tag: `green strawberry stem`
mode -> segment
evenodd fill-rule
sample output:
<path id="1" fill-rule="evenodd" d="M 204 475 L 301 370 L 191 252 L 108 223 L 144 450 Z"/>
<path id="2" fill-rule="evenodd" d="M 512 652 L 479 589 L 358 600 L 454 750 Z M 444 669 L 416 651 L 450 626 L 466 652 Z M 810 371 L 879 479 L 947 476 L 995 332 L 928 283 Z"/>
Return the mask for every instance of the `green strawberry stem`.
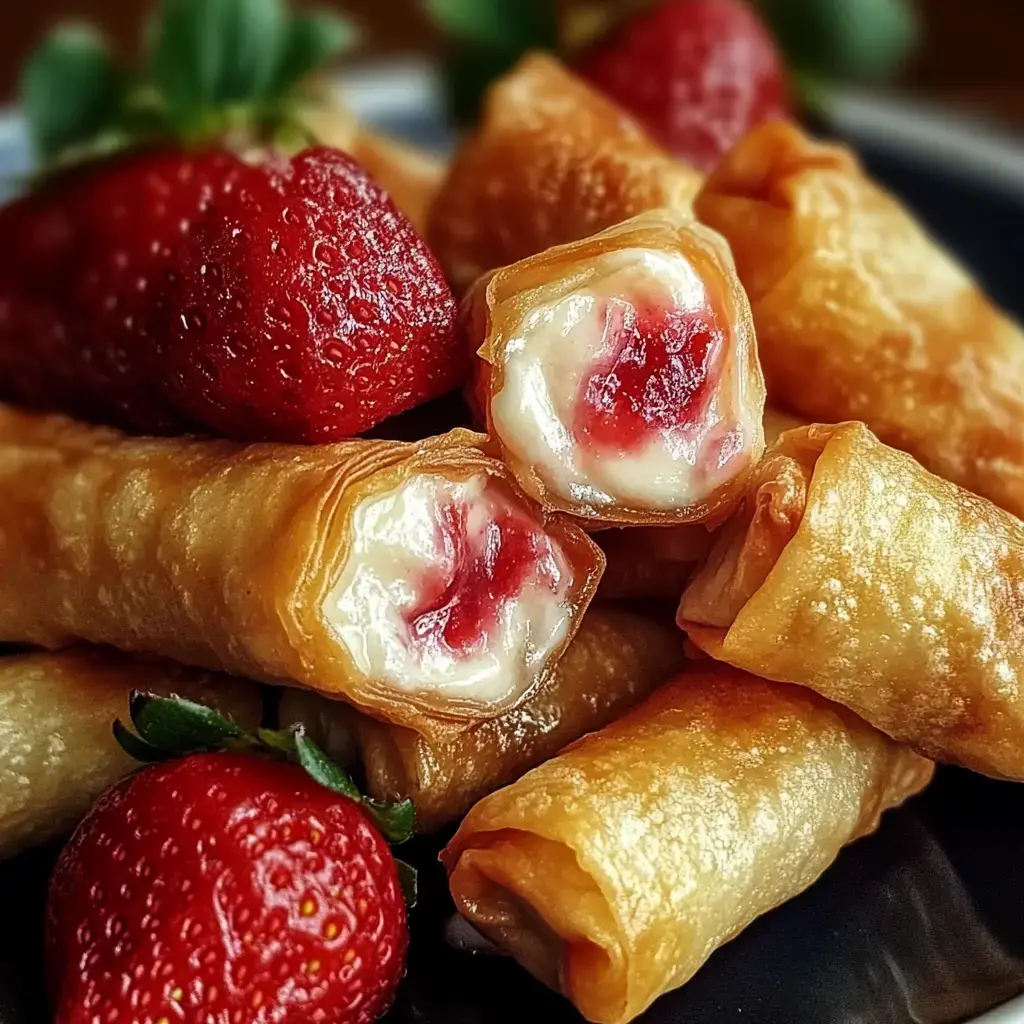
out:
<path id="1" fill-rule="evenodd" d="M 68 24 L 55 29 L 26 64 L 21 77 L 20 98 L 37 154 L 46 168 L 109 155 L 119 150 L 171 139 L 189 146 L 227 139 L 240 141 L 243 146 L 275 141 L 302 98 L 308 77 L 355 44 L 358 34 L 350 21 L 335 12 L 313 8 L 291 13 L 283 0 L 166 0 L 151 21 L 139 68 L 120 67 L 105 40 L 92 27 Z"/>
<path id="2" fill-rule="evenodd" d="M 391 844 L 402 844 L 413 836 L 415 828 L 414 806 L 408 799 L 392 803 L 380 802 L 364 796 L 349 775 L 329 758 L 299 725 L 283 730 L 260 729 L 252 733 L 243 730 L 231 717 L 204 705 L 178 696 L 165 696 L 134 690 L 129 698 L 129 712 L 135 733 L 117 719 L 112 731 L 119 744 L 134 759 L 148 763 L 166 760 L 194 753 L 229 750 L 248 752 L 290 761 L 300 766 L 320 785 L 360 804 Z M 415 871 L 408 865 L 396 860 L 403 890 L 415 900 Z"/>

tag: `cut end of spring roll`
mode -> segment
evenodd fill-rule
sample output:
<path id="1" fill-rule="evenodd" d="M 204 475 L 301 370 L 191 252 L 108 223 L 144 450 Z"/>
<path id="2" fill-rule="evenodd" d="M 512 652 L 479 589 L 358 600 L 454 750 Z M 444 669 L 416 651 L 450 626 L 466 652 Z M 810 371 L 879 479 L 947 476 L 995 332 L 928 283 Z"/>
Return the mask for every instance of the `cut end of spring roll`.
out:
<path id="1" fill-rule="evenodd" d="M 138 766 L 116 742 L 111 728 L 116 717 L 129 722 L 128 703 L 132 689 L 168 694 L 173 693 L 214 706 L 249 729 L 260 724 L 262 699 L 258 685 L 192 670 L 169 663 L 137 659 L 106 649 L 80 649 L 54 654 L 37 653 L 0 657 L 0 859 L 71 831 L 101 793 Z"/>
<path id="2" fill-rule="evenodd" d="M 522 703 L 502 716 L 428 738 L 411 730 L 371 719 L 341 704 L 295 690 L 283 695 L 281 707 L 281 724 L 302 723 L 312 737 L 341 762 L 362 761 L 368 793 L 384 802 L 410 798 L 415 806 L 417 831 L 429 833 L 462 816 L 479 798 L 512 781 L 582 735 L 607 724 L 643 698 L 682 667 L 683 639 L 678 630 L 624 611 L 595 607 L 589 609 L 573 642 L 553 670 Z"/>
<path id="3" fill-rule="evenodd" d="M 926 468 L 1024 517 L 1024 331 L 992 304 L 966 270 L 925 229 L 897 199 L 871 180 L 848 149 L 815 141 L 793 124 L 778 122 L 757 127 L 714 170 L 694 205 L 701 220 L 726 237 L 751 303 L 770 402 L 811 422 L 863 421 L 885 443 L 909 452 Z"/>
<path id="4" fill-rule="evenodd" d="M 714 657 L 767 678 L 801 684 L 854 710 L 873 725 L 934 759 L 958 763 L 993 777 L 1024 779 L 1024 524 L 995 505 L 927 472 L 908 455 L 881 444 L 862 423 L 815 425 L 787 432 L 765 456 L 739 509 L 720 531 L 709 556 L 683 595 L 678 620 L 693 642 Z"/>
<path id="5" fill-rule="evenodd" d="M 722 665 L 700 665 L 686 671 L 616 723 L 577 742 L 517 782 L 476 804 L 443 854 L 456 904 L 463 916 L 539 978 L 568 997 L 587 1019 L 604 1024 L 626 1024 L 664 993 L 686 982 L 713 951 L 759 916 L 805 889 L 825 870 L 845 844 L 875 829 L 881 814 L 925 786 L 933 766 L 842 709 L 803 689 L 765 682 Z"/>
<path id="6" fill-rule="evenodd" d="M 360 440 L 325 446 L 249 445 L 190 439 L 135 439 L 61 419 L 0 409 L 0 492 L 11 497 L 0 508 L 0 638 L 52 647 L 83 639 L 270 682 L 291 682 L 344 698 L 371 714 L 428 732 L 435 721 L 471 721 L 500 714 L 522 699 L 569 643 L 603 570 L 603 555 L 580 529 L 564 519 L 548 518 L 517 488 L 508 469 L 486 452 L 482 437 L 462 430 L 414 444 Z"/>
<path id="7" fill-rule="evenodd" d="M 545 507 L 609 523 L 702 522 L 723 514 L 738 498 L 744 478 L 763 450 L 764 391 L 749 308 L 723 240 L 686 215 L 663 209 L 643 214 L 583 241 L 557 247 L 481 278 L 467 299 L 462 313 L 470 344 L 477 353 L 473 396 L 521 487 Z"/>
<path id="8" fill-rule="evenodd" d="M 530 54 L 490 89 L 479 127 L 463 145 L 432 209 L 428 238 L 457 295 L 465 290 L 483 273 L 558 245 L 583 238 L 646 210 L 663 207 L 688 210 L 703 178 L 697 171 L 666 153 L 621 109 L 547 55 Z"/>

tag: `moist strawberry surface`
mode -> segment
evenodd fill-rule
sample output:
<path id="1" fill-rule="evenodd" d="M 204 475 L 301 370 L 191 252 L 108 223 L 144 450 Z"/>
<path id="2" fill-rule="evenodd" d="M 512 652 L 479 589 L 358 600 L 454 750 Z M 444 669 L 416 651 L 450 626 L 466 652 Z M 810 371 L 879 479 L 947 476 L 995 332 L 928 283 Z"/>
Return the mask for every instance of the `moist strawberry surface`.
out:
<path id="1" fill-rule="evenodd" d="M 224 150 L 131 154 L 54 180 L 44 192 L 0 211 L 0 367 L 0 397 L 36 406 L 52 407 L 145 432 L 164 433 L 191 427 L 236 438 L 307 442 L 345 438 L 460 384 L 466 355 L 453 341 L 455 303 L 431 254 L 404 216 L 351 158 L 337 151 L 314 147 L 290 158 L 271 154 L 250 162 Z"/>
<path id="2" fill-rule="evenodd" d="M 57 1024 L 92 1024 L 96 1021 L 243 1021 L 247 1024 L 368 1024 L 387 1009 L 403 971 L 408 938 L 403 897 L 388 845 L 357 803 L 323 788 L 297 767 L 247 754 L 200 754 L 145 769 L 106 793 L 87 817 L 60 858 L 51 883 L 47 924 L 48 962 Z"/>
<path id="3" fill-rule="evenodd" d="M 673 310 L 651 305 L 637 305 L 608 301 L 604 312 L 605 336 L 611 340 L 611 351 L 579 387 L 572 430 L 577 441 L 589 449 L 616 454 L 639 450 L 664 433 L 698 422 L 715 387 L 715 362 L 723 347 L 723 333 L 713 310 L 707 305 L 698 310 Z"/>
<path id="4" fill-rule="evenodd" d="M 664 0 L 622 25 L 616 27 L 575 59 L 576 70 L 636 116 L 667 148 L 700 169 L 708 170 L 752 127 L 768 118 L 788 116 L 785 64 L 776 44 L 756 13 L 743 0 Z"/>

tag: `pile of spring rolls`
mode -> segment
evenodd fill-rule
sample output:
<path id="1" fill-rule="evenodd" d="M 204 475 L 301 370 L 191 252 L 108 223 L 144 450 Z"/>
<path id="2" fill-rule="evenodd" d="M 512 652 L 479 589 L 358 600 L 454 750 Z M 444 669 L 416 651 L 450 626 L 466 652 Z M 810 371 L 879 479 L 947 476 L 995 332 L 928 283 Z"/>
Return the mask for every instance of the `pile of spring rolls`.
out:
<path id="1" fill-rule="evenodd" d="M 335 757 L 359 768 L 373 797 L 413 800 L 423 833 L 460 823 L 442 855 L 458 912 L 592 1021 L 623 1024 L 693 975 L 713 952 L 756 918 L 810 886 L 846 845 L 927 784 L 938 760 L 1003 779 L 1024 781 L 1024 456 L 1024 333 L 988 301 L 968 273 L 842 148 L 815 142 L 793 123 L 760 125 L 705 179 L 656 146 L 631 119 L 547 57 L 533 54 L 500 81 L 443 179 L 383 147 L 373 153 L 415 214 L 462 301 L 461 328 L 475 357 L 465 393 L 475 421 L 418 441 L 359 440 L 310 448 L 187 438 L 146 440 L 48 415 L 0 407 L 0 642 L 23 646 L 0 660 L 0 853 L 9 854 L 70 829 L 100 791 L 132 768 L 109 733 L 132 688 L 187 694 L 258 722 L 274 686 L 278 724 L 300 723 Z"/>

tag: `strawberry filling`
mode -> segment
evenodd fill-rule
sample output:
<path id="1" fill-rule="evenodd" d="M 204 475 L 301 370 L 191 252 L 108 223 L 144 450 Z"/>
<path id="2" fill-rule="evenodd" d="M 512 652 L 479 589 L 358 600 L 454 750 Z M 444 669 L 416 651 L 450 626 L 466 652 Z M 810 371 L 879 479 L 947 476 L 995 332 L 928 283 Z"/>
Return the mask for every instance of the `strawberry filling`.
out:
<path id="1" fill-rule="evenodd" d="M 530 576 L 536 572 L 538 582 L 555 590 L 559 574 L 550 540 L 527 519 L 510 509 L 500 509 L 486 522 L 475 526 L 473 510 L 465 503 L 453 503 L 440 508 L 436 529 L 436 550 L 443 553 L 442 563 L 427 571 L 419 585 L 419 601 L 405 615 L 414 647 L 442 644 L 455 656 L 484 648 L 496 630 L 502 609 L 519 595 Z"/>
<path id="2" fill-rule="evenodd" d="M 572 428 L 575 441 L 589 449 L 604 453 L 631 453 L 640 450 L 667 431 L 692 426 L 702 418 L 713 389 L 713 366 L 722 347 L 722 332 L 712 309 L 706 305 L 697 310 L 664 309 L 650 303 L 639 307 L 620 300 L 610 300 L 604 303 L 603 318 L 609 350 L 581 383 L 576 400 Z"/>

